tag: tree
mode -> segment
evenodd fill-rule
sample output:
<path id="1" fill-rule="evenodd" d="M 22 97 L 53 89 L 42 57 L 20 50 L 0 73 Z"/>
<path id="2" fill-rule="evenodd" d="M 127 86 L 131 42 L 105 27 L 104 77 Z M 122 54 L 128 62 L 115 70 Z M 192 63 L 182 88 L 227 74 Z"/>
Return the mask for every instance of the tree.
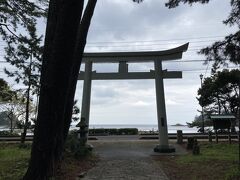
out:
<path id="1" fill-rule="evenodd" d="M 41 84 L 38 117 L 36 124 L 29 167 L 24 179 L 47 179 L 53 176 L 60 161 L 64 143 L 63 132 L 65 124 L 70 122 L 65 122 L 64 115 L 69 94 L 70 82 L 72 79 L 72 69 L 74 66 L 73 56 L 77 42 L 76 42 L 79 24 L 81 17 L 83 6 L 83 1 L 73 0 L 51 0 L 49 6 L 49 10 L 44 51 L 41 78 Z M 96 0 L 90 0 L 88 4 L 96 4 Z"/>
<path id="2" fill-rule="evenodd" d="M 19 69 L 16 71 L 10 71 L 5 68 L 5 72 L 9 77 L 14 77 L 17 83 L 21 82 L 28 88 L 24 92 L 26 99 L 26 109 L 25 122 L 23 127 L 23 131 L 21 141 L 24 144 L 29 120 L 29 105 L 31 100 L 30 93 L 33 95 L 37 93 L 39 88 L 39 83 L 41 63 L 42 48 L 40 44 L 42 37 L 38 37 L 36 33 L 36 29 L 34 24 L 34 26 L 27 26 L 27 35 L 21 35 L 17 38 L 11 39 L 13 40 L 6 39 L 7 45 L 5 49 L 6 53 L 5 58 L 7 62 Z"/>
<path id="3" fill-rule="evenodd" d="M 40 97 L 38 115 L 34 136 L 29 167 L 23 179 L 47 179 L 53 176 L 60 161 L 63 148 L 71 121 L 75 90 L 83 53 L 85 47 L 88 31 L 97 0 L 89 0 L 82 16 L 84 1 L 72 0 L 50 0 L 46 33 L 42 67 L 40 85 L 41 83 L 40 93 Z"/>
<path id="4" fill-rule="evenodd" d="M 206 78 L 203 83 L 203 87 L 198 90 L 198 95 L 200 96 L 198 99 L 200 105 L 205 107 L 206 111 L 217 114 L 237 114 L 239 108 L 239 104 L 238 100 L 239 96 L 239 88 L 238 83 L 239 85 L 240 71 L 238 70 L 231 70 L 231 71 L 224 69 L 226 70 L 220 71 L 219 71 L 210 77 Z"/>
<path id="5" fill-rule="evenodd" d="M 212 74 L 218 76 L 219 72 L 216 71 L 220 68 L 219 67 L 228 65 L 229 62 L 238 65 L 240 64 L 240 6 L 240 0 L 231 0 L 230 3 L 232 8 L 230 13 L 226 20 L 222 21 L 225 25 L 234 26 L 238 27 L 238 31 L 225 37 L 224 40 L 215 42 L 212 45 L 202 49 L 198 53 L 203 54 L 206 56 L 206 64 L 210 61 L 214 61 L 212 68 Z M 210 98 L 201 99 L 201 104 L 205 103 L 209 105 L 212 104 L 213 106 L 212 107 L 208 106 L 210 113 L 211 111 L 215 112 L 218 108 L 218 113 L 222 113 L 222 107 L 226 113 L 232 112 L 232 113 L 236 114 L 235 110 L 239 111 L 238 118 L 240 118 L 240 112 L 239 107 L 240 97 L 238 94 L 238 100 L 234 97 L 231 98 L 229 97 L 231 90 L 225 86 L 221 91 L 214 91 L 214 87 L 219 90 L 222 84 L 215 84 L 214 77 L 210 77 L 205 80 L 205 85 L 213 89 L 204 89 L 207 91 L 201 91 L 202 95 Z M 169 0 L 169 2 L 165 4 L 168 8 L 173 8 L 177 7 L 181 3 L 187 3 L 191 5 L 198 2 L 204 4 L 209 3 L 210 0 Z M 226 79 L 229 81 L 224 84 L 232 83 L 231 79 Z M 230 109 L 226 108 L 226 103 L 231 103 L 227 105 Z M 237 85 L 239 90 L 240 85 L 239 81 Z M 214 103 L 218 105 L 216 106 L 213 105 Z M 224 73 L 223 71 L 222 75 L 225 76 Z M 212 93 L 211 95 L 207 93 Z M 221 97 L 220 95 L 221 92 Z M 223 96 L 228 96 L 228 97 Z M 238 78 L 239 79 L 239 75 Z"/>
<path id="6" fill-rule="evenodd" d="M 44 6 L 47 0 L 39 0 L 35 1 L 23 0 L 19 1 L 9 0 L 4 0 L 0 2 L 0 32 L 2 39 L 6 42 L 7 46 L 5 49 L 6 53 L 5 59 L 12 65 L 18 68 L 18 71 L 11 72 L 5 69 L 5 71 L 9 77 L 15 77 L 15 80 L 17 83 L 22 82 L 28 87 L 25 92 L 27 100 L 26 103 L 26 116 L 24 130 L 22 134 L 22 138 L 21 142 L 24 143 L 27 129 L 27 125 L 29 120 L 29 110 L 30 96 L 31 86 L 36 86 L 37 82 L 38 84 L 39 75 L 35 75 L 36 73 L 40 71 L 40 63 L 35 61 L 35 59 L 40 60 L 41 52 L 40 44 L 41 40 L 41 37 L 37 37 L 36 32 L 36 27 L 37 19 L 43 17 L 46 13 Z M 32 70 L 35 74 L 31 74 Z M 26 61 L 31 61 L 27 63 Z"/>
<path id="7" fill-rule="evenodd" d="M 196 115 L 194 119 L 191 123 L 187 122 L 186 122 L 188 126 L 188 127 L 193 128 L 191 127 L 196 127 L 198 128 L 198 132 L 203 132 L 202 125 L 202 115 Z M 211 120 L 206 116 L 205 115 L 204 120 L 205 127 L 209 127 L 214 125 L 213 124 Z"/>
<path id="8" fill-rule="evenodd" d="M 0 112 L 7 117 L 5 119 L 9 125 L 11 133 L 12 133 L 15 128 L 23 129 L 26 126 L 29 127 L 31 124 L 30 120 L 26 125 L 25 124 L 26 108 L 25 109 L 26 99 L 24 96 L 21 92 L 17 92 L 17 96 L 12 97 L 11 101 L 5 102 L 0 103 Z M 29 111 L 30 117 L 34 112 L 34 107 L 31 103 L 29 107 Z"/>
<path id="9" fill-rule="evenodd" d="M 45 6 L 47 1 L 48 0 L 38 0 L 34 1 L 24 0 L 19 1 L 11 0 L 1 0 L 0 3 L 0 33 L 2 37 L 4 40 L 9 39 L 13 39 L 18 38 L 19 33 L 18 29 L 21 28 L 21 31 L 25 30 L 28 26 L 34 26 L 36 23 L 36 18 L 44 16 L 46 14 L 46 10 L 45 9 L 40 7 L 40 5 Z"/>
<path id="10" fill-rule="evenodd" d="M 218 41 L 211 45 L 211 46 L 204 48 L 198 53 L 203 54 L 206 56 L 206 62 L 210 61 L 214 61 L 213 67 L 212 69 L 214 73 L 220 66 L 221 65 L 227 65 L 229 61 L 230 62 L 236 64 L 236 65 L 240 64 L 240 31 L 239 29 L 236 33 L 226 36 L 224 40 L 222 41 Z M 232 8 L 230 13 L 227 19 L 222 22 L 225 24 L 230 26 L 234 26 L 236 25 L 240 30 L 240 4 L 239 0 L 231 0 L 231 4 Z M 173 8 L 177 7 L 181 3 L 187 3 L 191 5 L 194 3 L 198 2 L 204 4 L 208 3 L 211 0 L 169 0 L 169 2 L 165 5 L 169 8 Z"/>
<path id="11" fill-rule="evenodd" d="M 21 91 L 17 90 L 12 90 L 8 84 L 7 82 L 2 79 L 0 79 L 0 100 L 1 98 L 0 105 L 0 109 L 2 120 L 3 121 L 4 121 L 6 125 L 9 125 L 11 132 L 12 133 L 16 125 L 21 123 L 25 117 L 26 111 L 25 107 L 26 101 L 26 99 Z M 30 113 L 32 113 L 34 108 L 30 102 L 29 104 L 29 109 Z"/>
<path id="12" fill-rule="evenodd" d="M 217 72 L 210 77 L 206 78 L 205 79 L 202 86 L 198 91 L 199 98 L 197 98 L 199 102 L 200 105 L 204 107 L 206 115 L 207 114 L 234 114 L 237 118 L 237 114 L 240 108 L 239 93 L 240 75 L 240 71 L 238 70 L 232 70 L 230 71 L 225 69 L 225 70 Z M 236 122 L 232 122 L 232 129 L 234 129 L 235 123 Z"/>

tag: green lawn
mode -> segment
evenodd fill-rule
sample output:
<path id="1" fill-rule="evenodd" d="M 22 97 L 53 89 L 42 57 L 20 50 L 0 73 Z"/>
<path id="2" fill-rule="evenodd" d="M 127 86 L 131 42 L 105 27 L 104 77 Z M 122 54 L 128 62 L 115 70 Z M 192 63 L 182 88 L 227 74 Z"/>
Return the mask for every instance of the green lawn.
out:
<path id="1" fill-rule="evenodd" d="M 30 154 L 30 148 L 19 148 L 18 145 L 14 144 L 0 144 L 0 179 L 7 180 L 18 180 L 22 178 L 27 168 L 29 158 Z"/>
<path id="2" fill-rule="evenodd" d="M 188 155 L 179 156 L 172 158 L 167 157 L 160 159 L 161 163 L 164 168 L 166 172 L 170 177 L 170 179 L 186 179 L 190 180 L 195 179 L 199 180 L 200 179 L 212 179 L 225 180 L 240 179 L 240 173 L 238 169 L 238 144 L 233 144 L 221 143 L 217 144 L 213 143 L 212 144 L 204 142 L 206 143 L 200 143 L 200 155 L 193 155 L 190 151 Z"/>
<path id="3" fill-rule="evenodd" d="M 200 155 L 198 155 L 192 156 L 194 155 L 183 156 L 178 159 L 178 162 L 182 163 L 193 162 L 213 161 L 215 160 L 228 161 L 237 161 L 238 155 L 238 144 L 233 144 L 221 143 L 217 144 L 203 143 L 204 144 L 200 144 L 200 148 L 201 152 Z"/>
<path id="4" fill-rule="evenodd" d="M 19 148 L 19 144 L 14 144 L 0 143 L 0 180 L 17 180 L 22 179 L 22 178 L 26 171 L 28 166 L 28 162 L 30 157 L 31 144 L 26 144 L 24 148 Z M 57 175 L 56 179 L 62 179 L 75 180 L 77 176 L 78 175 L 83 172 L 85 172 L 92 168 L 96 163 L 99 159 L 93 155 L 91 155 L 77 159 L 69 152 L 65 152 L 64 155 L 64 160 L 62 163 L 62 167 Z"/>

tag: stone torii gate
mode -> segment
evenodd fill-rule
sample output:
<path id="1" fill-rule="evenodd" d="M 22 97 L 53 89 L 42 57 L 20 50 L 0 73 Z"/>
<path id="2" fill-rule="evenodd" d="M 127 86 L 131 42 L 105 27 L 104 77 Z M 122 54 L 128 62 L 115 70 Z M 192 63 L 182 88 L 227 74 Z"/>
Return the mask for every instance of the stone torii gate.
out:
<path id="1" fill-rule="evenodd" d="M 79 75 L 78 80 L 84 80 L 83 89 L 82 101 L 81 114 L 81 118 L 84 118 L 88 126 L 89 124 L 90 103 L 91 95 L 91 80 L 113 80 L 136 79 L 155 79 L 156 94 L 157 112 L 158 123 L 159 137 L 159 144 L 154 149 L 155 152 L 173 152 L 176 150 L 174 148 L 169 146 L 168 139 L 167 119 L 166 112 L 164 92 L 164 86 L 163 79 L 168 78 L 182 78 L 182 71 L 172 71 L 162 70 L 162 61 L 173 60 L 181 59 L 183 52 L 187 51 L 189 42 L 183 45 L 176 48 L 171 49 L 163 51 L 136 52 L 120 52 L 98 53 L 85 53 L 83 57 L 83 63 L 85 63 L 85 72 L 81 71 Z M 127 62 L 154 62 L 154 70 L 150 70 L 150 72 L 128 72 L 128 66 Z M 118 72 L 106 73 L 99 73 L 95 71 L 92 71 L 92 63 L 119 63 Z"/>

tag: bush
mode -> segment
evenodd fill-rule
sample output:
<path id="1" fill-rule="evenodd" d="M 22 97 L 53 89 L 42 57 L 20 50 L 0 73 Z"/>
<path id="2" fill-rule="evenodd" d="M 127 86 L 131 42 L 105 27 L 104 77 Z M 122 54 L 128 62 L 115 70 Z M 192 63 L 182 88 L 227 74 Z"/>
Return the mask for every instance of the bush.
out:
<path id="1" fill-rule="evenodd" d="M 70 152 L 74 152 L 78 143 L 77 130 L 74 130 L 70 131 L 66 140 L 65 147 L 65 149 L 69 150 Z"/>
<path id="2" fill-rule="evenodd" d="M 12 134 L 10 131 L 3 130 L 5 131 L 0 131 L 0 136 L 20 136 L 18 134 L 13 132 Z"/>
<path id="3" fill-rule="evenodd" d="M 89 154 L 91 150 L 88 146 L 82 146 L 82 145 L 79 139 L 78 140 L 78 135 L 77 130 L 73 130 L 69 132 L 65 145 L 65 150 L 69 151 L 73 154 L 76 159 L 80 158 Z"/>
<path id="4" fill-rule="evenodd" d="M 102 128 L 100 129 L 89 129 L 89 134 L 92 135 L 137 135 L 138 133 L 138 129 L 136 128 L 119 128 L 121 129 L 114 128 L 110 128 L 106 129 Z"/>

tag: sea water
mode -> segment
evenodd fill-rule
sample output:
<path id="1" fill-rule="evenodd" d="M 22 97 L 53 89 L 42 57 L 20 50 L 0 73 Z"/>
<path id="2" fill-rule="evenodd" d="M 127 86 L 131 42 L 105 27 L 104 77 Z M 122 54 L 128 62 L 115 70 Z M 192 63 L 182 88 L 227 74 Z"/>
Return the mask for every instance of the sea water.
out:
<path id="1" fill-rule="evenodd" d="M 89 128 L 92 129 L 96 129 L 103 128 L 107 129 L 108 128 L 118 128 L 116 129 L 125 128 L 136 128 L 140 131 L 144 131 L 148 132 L 152 131 L 156 131 L 158 130 L 158 126 L 155 124 L 90 124 Z M 183 133 L 197 133 L 197 129 L 198 130 L 196 127 L 190 128 L 186 125 L 180 126 L 172 125 L 168 125 L 168 133 L 176 133 L 178 129 L 183 131 Z M 0 131 L 6 130 L 10 130 L 9 128 L 0 126 Z M 77 129 L 78 129 L 75 125 L 71 125 L 70 130 Z M 33 133 L 29 133 L 27 134 L 31 134 Z"/>
<path id="2" fill-rule="evenodd" d="M 116 129 L 125 128 L 136 128 L 140 131 L 147 131 L 145 132 L 153 131 L 157 131 L 158 129 L 158 125 L 156 124 L 90 124 L 89 127 L 90 129 L 94 129 L 105 128 L 103 129 L 112 128 L 118 128 Z M 177 126 L 175 125 L 168 125 L 168 133 L 177 133 L 177 130 L 182 130 L 184 134 L 185 133 L 197 133 L 198 129 L 196 127 L 190 128 L 186 125 Z M 75 129 L 77 128 L 73 125 L 69 128 L 71 129 Z"/>

